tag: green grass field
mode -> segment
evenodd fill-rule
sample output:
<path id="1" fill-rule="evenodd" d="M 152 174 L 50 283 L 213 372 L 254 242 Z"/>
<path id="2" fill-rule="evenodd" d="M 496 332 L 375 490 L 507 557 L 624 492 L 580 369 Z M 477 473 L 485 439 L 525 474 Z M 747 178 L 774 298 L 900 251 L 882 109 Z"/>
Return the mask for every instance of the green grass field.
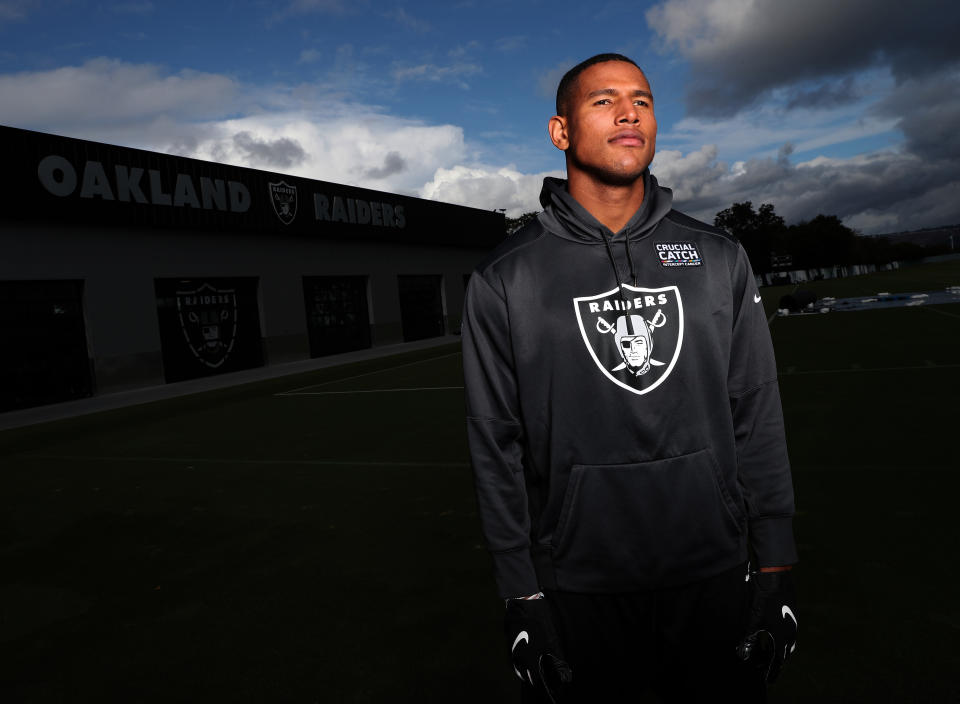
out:
<path id="1" fill-rule="evenodd" d="M 515 702 L 516 692 L 500 635 L 501 608 L 480 539 L 465 441 L 460 360 L 456 347 L 445 347 L 0 433 L 0 701 L 14 702 Z M 960 607 L 956 599 L 958 456 L 951 441 L 958 430 L 954 397 L 960 383 L 960 305 L 779 318 L 772 323 L 797 494 L 801 632 L 797 655 L 770 695 L 773 702 L 951 702 L 960 699 Z M 813 284 L 821 296 L 928 290 L 960 283 L 960 262 Z M 762 293 L 770 312 L 781 294 L 771 287 Z"/>
<path id="2" fill-rule="evenodd" d="M 960 306 L 948 305 L 778 318 L 772 324 L 797 497 L 796 531 L 802 563 L 797 573 L 802 599 L 802 648 L 773 701 L 904 702 L 954 702 L 960 700 L 960 648 L 960 607 L 955 600 L 960 534 L 955 517 L 960 479 L 960 454 L 951 441 L 958 429 L 956 398 L 960 383 Z M 882 274 L 813 284 L 819 295 L 854 296 L 885 291 L 898 292 L 936 290 L 960 282 L 960 263 L 953 262 Z"/>

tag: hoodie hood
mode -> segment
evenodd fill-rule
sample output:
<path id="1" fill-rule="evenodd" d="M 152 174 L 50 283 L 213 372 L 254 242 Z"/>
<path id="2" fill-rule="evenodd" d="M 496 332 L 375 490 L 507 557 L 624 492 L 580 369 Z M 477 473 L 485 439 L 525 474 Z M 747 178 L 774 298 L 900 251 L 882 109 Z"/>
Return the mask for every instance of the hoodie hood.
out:
<path id="1" fill-rule="evenodd" d="M 552 177 L 545 177 L 540 199 L 545 211 L 539 216 L 540 223 L 553 233 L 563 238 L 589 244 L 602 244 L 609 241 L 621 241 L 639 238 L 654 228 L 672 208 L 672 190 L 658 185 L 656 178 L 646 169 L 643 174 L 644 184 L 644 199 L 639 209 L 620 231 L 613 233 L 568 193 L 566 180 Z"/>

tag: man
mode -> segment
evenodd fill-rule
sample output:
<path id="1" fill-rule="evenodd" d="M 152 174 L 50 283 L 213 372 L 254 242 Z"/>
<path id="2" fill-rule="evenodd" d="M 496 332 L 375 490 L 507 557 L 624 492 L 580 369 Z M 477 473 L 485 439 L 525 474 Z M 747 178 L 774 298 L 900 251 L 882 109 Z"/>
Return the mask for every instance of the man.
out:
<path id="1" fill-rule="evenodd" d="M 469 438 L 482 525 L 500 595 L 506 600 L 506 636 L 512 664 L 527 701 L 632 702 L 649 686 L 667 701 L 764 701 L 766 687 L 795 648 L 796 610 L 789 568 L 797 559 L 792 532 L 793 497 L 772 346 L 760 297 L 744 249 L 726 233 L 671 210 L 671 195 L 647 170 L 655 152 L 656 124 L 650 87 L 642 71 L 627 57 L 604 53 L 575 66 L 561 81 L 548 131 L 555 146 L 565 152 L 568 180 L 546 179 L 541 197 L 544 213 L 499 246 L 471 277 L 465 302 L 463 340 Z M 748 572 L 749 552 L 758 571 Z"/>

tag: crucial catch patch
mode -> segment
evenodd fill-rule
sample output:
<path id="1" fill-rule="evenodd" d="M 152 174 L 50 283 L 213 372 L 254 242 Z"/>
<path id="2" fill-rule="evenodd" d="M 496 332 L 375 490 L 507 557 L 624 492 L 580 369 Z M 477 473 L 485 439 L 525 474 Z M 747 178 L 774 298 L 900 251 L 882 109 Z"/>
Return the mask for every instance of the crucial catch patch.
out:
<path id="1" fill-rule="evenodd" d="M 701 266 L 703 261 L 696 244 L 691 242 L 655 242 L 654 246 L 661 265 L 665 267 L 690 267 Z"/>

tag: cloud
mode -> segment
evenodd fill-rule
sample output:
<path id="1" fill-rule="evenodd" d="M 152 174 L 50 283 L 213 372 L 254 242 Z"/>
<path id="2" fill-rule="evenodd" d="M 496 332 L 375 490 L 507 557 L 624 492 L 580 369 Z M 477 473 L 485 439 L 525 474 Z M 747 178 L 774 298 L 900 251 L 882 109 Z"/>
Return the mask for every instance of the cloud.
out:
<path id="1" fill-rule="evenodd" d="M 537 94 L 544 98 L 555 99 L 557 91 L 560 81 L 565 73 L 577 63 L 575 61 L 565 60 L 542 72 L 537 78 Z"/>
<path id="2" fill-rule="evenodd" d="M 383 179 L 403 171 L 406 167 L 406 162 L 402 156 L 396 151 L 391 151 L 386 154 L 382 167 L 371 168 L 364 171 L 364 176 L 373 179 Z"/>
<path id="3" fill-rule="evenodd" d="M 278 170 L 295 175 L 412 194 L 433 178 L 437 168 L 449 168 L 465 161 L 469 152 L 461 127 L 447 124 L 438 125 L 390 114 L 375 105 L 353 103 L 336 92 L 336 86 L 250 86 L 225 76 L 187 71 L 172 73 L 156 66 L 97 59 L 81 65 L 34 72 L 0 75 L 0 123 L 242 166 Z"/>
<path id="4" fill-rule="evenodd" d="M 420 33 L 427 33 L 433 29 L 429 22 L 412 16 L 401 7 L 397 8 L 384 14 L 385 17 L 389 18 L 415 32 Z"/>
<path id="5" fill-rule="evenodd" d="M 717 156 L 717 149 L 715 145 L 708 145 L 685 155 L 675 150 L 664 150 L 658 151 L 651 169 L 663 186 L 673 184 L 676 199 L 690 200 L 701 195 L 705 187 L 722 179 L 726 171 L 725 166 L 716 162 Z"/>
<path id="6" fill-rule="evenodd" d="M 292 0 L 279 9 L 267 19 L 266 24 L 269 26 L 286 20 L 293 16 L 307 14 L 344 15 L 351 11 L 356 11 L 357 0 L 355 0 L 348 5 L 344 0 Z M 359 0 L 359 4 L 366 5 L 365 0 Z"/>
<path id="7" fill-rule="evenodd" d="M 271 140 L 257 138 L 248 131 L 242 131 L 232 135 L 233 144 L 237 151 L 249 165 L 267 168 L 287 170 L 304 162 L 308 156 L 297 140 L 286 137 L 281 137 Z"/>
<path id="8" fill-rule="evenodd" d="M 801 3 L 776 0 L 667 0 L 646 11 L 647 24 L 659 35 L 662 50 L 677 51 L 690 62 L 691 76 L 687 94 L 687 107 L 691 114 L 722 116 L 734 114 L 779 87 L 836 79 L 876 65 L 888 65 L 899 82 L 920 75 L 946 62 L 960 58 L 960 43 L 955 40 L 955 29 L 960 23 L 960 4 L 926 0 L 904 3 L 900 0 L 807 0 Z M 843 96 L 834 92 L 834 100 Z"/>
<path id="9" fill-rule="evenodd" d="M 298 63 L 312 63 L 318 61 L 321 57 L 323 53 L 318 50 L 314 49 L 305 49 L 301 51 L 298 59 Z"/>
<path id="10" fill-rule="evenodd" d="M 494 43 L 494 48 L 498 51 L 505 53 L 511 53 L 527 47 L 530 43 L 528 38 L 524 35 L 514 35 L 498 38 Z"/>
<path id="11" fill-rule="evenodd" d="M 175 114 L 182 118 L 197 117 L 227 112 L 233 107 L 238 88 L 235 81 L 226 76 L 185 70 L 174 74 L 166 73 L 159 67 L 151 64 L 134 64 L 98 57 L 78 66 L 69 66 L 47 71 L 35 71 L 0 75 L 0 119 L 4 124 L 30 126 L 36 129 L 44 129 L 59 124 L 68 124 L 83 128 L 89 126 L 106 126 L 132 120 L 156 120 L 167 114 Z"/>
<path id="12" fill-rule="evenodd" d="M 463 160 L 467 152 L 461 128 L 450 125 L 426 125 L 416 121 L 364 110 L 363 106 L 352 106 L 344 117 L 319 110 L 259 115 L 213 123 L 194 131 L 198 138 L 191 143 L 162 142 L 158 145 L 163 151 L 243 166 L 276 168 L 292 175 L 389 191 L 413 194 L 441 167 L 451 166 Z"/>
<path id="13" fill-rule="evenodd" d="M 222 75 L 186 71 L 172 72 L 153 65 L 98 59 L 80 65 L 0 76 L 0 123 L 163 152 L 492 209 L 504 208 L 512 217 L 538 208 L 542 177 L 563 172 L 525 173 L 479 154 L 503 153 L 503 138 L 485 149 L 467 140 L 461 127 L 450 124 L 431 124 L 344 96 L 331 84 L 251 86 Z M 658 137 L 660 148 L 652 168 L 662 184 L 674 188 L 678 207 L 710 223 L 716 212 L 737 201 L 770 202 L 790 222 L 833 213 L 866 232 L 905 230 L 960 222 L 960 140 L 952 127 L 960 123 L 960 69 L 948 65 L 934 75 L 905 79 L 891 96 L 839 107 L 783 111 L 785 92 L 779 105 L 765 105 L 719 121 L 688 117 Z M 818 156 L 816 144 L 832 144 L 897 127 L 905 137 L 901 147 L 844 159 Z M 732 162 L 723 159 L 724 140 L 743 144 L 748 157 Z"/>
<path id="14" fill-rule="evenodd" d="M 279 171 L 298 176 L 463 203 L 484 208 L 506 208 L 513 214 L 539 209 L 538 196 L 544 174 L 523 174 L 515 169 L 473 164 L 480 146 L 467 144 L 461 126 L 429 123 L 393 114 L 365 102 L 359 104 L 337 93 L 337 85 L 250 86 L 221 75 L 184 71 L 173 73 L 153 65 L 98 58 L 78 66 L 0 76 L 0 123 L 235 165 Z M 352 60 L 351 47 L 340 47 L 336 56 L 349 64 Z"/>
<path id="15" fill-rule="evenodd" d="M 877 105 L 875 112 L 878 116 L 898 118 L 897 125 L 906 138 L 905 148 L 920 157 L 930 160 L 960 160 L 960 61 L 926 76 L 907 79 L 893 92 Z"/>
<path id="16" fill-rule="evenodd" d="M 463 89 L 468 89 L 469 85 L 461 79 L 466 76 L 479 74 L 483 71 L 479 65 L 461 62 L 448 66 L 439 66 L 432 64 L 424 64 L 413 66 L 398 66 L 393 69 L 392 75 L 396 81 L 409 81 L 450 82 Z"/>
<path id="17" fill-rule="evenodd" d="M 553 171 L 534 174 L 525 174 L 510 166 L 500 168 L 484 165 L 470 166 L 458 165 L 451 168 L 439 168 L 432 179 L 421 188 L 420 195 L 425 198 L 491 210 L 505 208 L 507 216 L 516 217 L 525 212 L 542 210 L 539 199 L 543 178 L 549 176 L 563 177 L 563 171 Z"/>
<path id="18" fill-rule="evenodd" d="M 685 152 L 698 150 L 704 144 L 717 144 L 722 156 L 735 154 L 740 159 L 772 155 L 784 142 L 792 142 L 797 153 L 808 157 L 817 150 L 832 149 L 859 140 L 884 137 L 899 140 L 897 129 L 900 119 L 893 108 L 898 101 L 890 101 L 890 108 L 882 108 L 888 102 L 885 96 L 895 89 L 894 79 L 888 70 L 877 70 L 860 75 L 857 80 L 865 93 L 856 101 L 833 102 L 828 99 L 803 101 L 798 105 L 790 105 L 798 100 L 797 92 L 784 89 L 776 90 L 764 101 L 729 116 L 711 117 L 696 115 L 684 117 L 658 134 L 658 145 L 664 149 L 678 149 Z"/>
<path id="19" fill-rule="evenodd" d="M 481 43 L 476 40 L 472 40 L 464 44 L 460 44 L 451 49 L 447 53 L 448 56 L 455 59 L 461 59 L 470 52 L 481 48 Z"/>
<path id="20" fill-rule="evenodd" d="M 810 88 L 798 88 L 789 98 L 785 107 L 789 110 L 797 108 L 812 109 L 829 109 L 845 105 L 859 100 L 863 97 L 863 93 L 859 85 L 853 76 L 846 76 L 838 80 L 829 80 Z"/>
<path id="21" fill-rule="evenodd" d="M 0 0 L 0 22 L 21 20 L 26 17 L 29 11 L 33 9 L 39 4 L 36 0 Z"/>
<path id="22" fill-rule="evenodd" d="M 771 202 L 788 223 L 809 219 L 820 213 L 839 216 L 850 225 L 869 233 L 915 229 L 960 222 L 960 164 L 950 159 L 932 163 L 906 151 L 890 150 L 844 159 L 819 157 L 792 166 L 786 158 L 790 150 L 788 146 L 776 157 L 753 159 L 729 165 L 716 160 L 716 149 L 711 145 L 692 153 L 666 151 L 658 153 L 651 168 L 661 184 L 673 188 L 677 208 L 711 224 L 716 213 L 735 202 L 751 201 L 756 204 Z"/>
<path id="23" fill-rule="evenodd" d="M 856 231 L 864 233 L 886 233 L 898 231 L 898 217 L 892 213 L 859 213 L 846 219 L 845 225 Z"/>
<path id="24" fill-rule="evenodd" d="M 905 78 L 897 85 L 889 71 L 860 76 L 858 80 L 880 94 L 851 104 L 787 109 L 790 91 L 776 92 L 761 104 L 725 118 L 687 117 L 657 138 L 661 147 L 652 166 L 662 184 L 674 187 L 678 204 L 709 223 L 716 212 L 737 201 L 771 202 L 790 223 L 822 213 L 839 215 L 847 224 L 867 233 L 916 229 L 960 222 L 960 135 L 955 127 L 960 123 L 960 61 L 923 75 Z M 821 150 L 863 138 L 898 133 L 897 146 L 848 158 L 830 158 L 816 154 Z M 746 154 L 744 159 L 727 165 L 718 155 L 720 151 L 726 153 Z M 805 154 L 804 160 L 791 164 L 798 154 Z"/>

